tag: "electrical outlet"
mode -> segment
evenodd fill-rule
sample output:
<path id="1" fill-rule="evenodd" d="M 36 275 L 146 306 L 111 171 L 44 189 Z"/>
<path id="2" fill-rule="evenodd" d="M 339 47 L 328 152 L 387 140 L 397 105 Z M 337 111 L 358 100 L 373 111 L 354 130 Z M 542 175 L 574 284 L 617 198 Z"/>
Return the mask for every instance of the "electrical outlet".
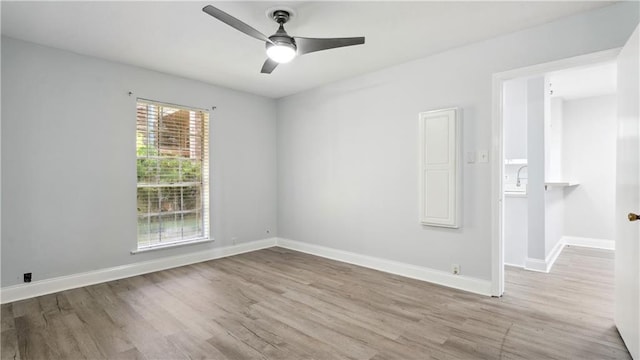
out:
<path id="1" fill-rule="evenodd" d="M 479 158 L 478 162 L 481 163 L 488 163 L 489 161 L 489 154 L 487 150 L 479 150 L 478 153 L 478 158 Z"/>
<path id="2" fill-rule="evenodd" d="M 452 273 L 455 275 L 459 275 L 460 273 L 460 265 L 458 264 L 452 264 L 451 267 Z"/>
<path id="3" fill-rule="evenodd" d="M 270 230 L 266 230 L 266 233 L 267 235 L 270 234 Z"/>
<path id="4" fill-rule="evenodd" d="M 233 237 L 231 238 L 233 245 L 236 245 L 237 239 L 237 237 Z"/>
<path id="5" fill-rule="evenodd" d="M 31 282 L 32 278 L 32 273 L 24 273 L 23 276 L 23 280 L 26 284 L 27 283 Z"/>

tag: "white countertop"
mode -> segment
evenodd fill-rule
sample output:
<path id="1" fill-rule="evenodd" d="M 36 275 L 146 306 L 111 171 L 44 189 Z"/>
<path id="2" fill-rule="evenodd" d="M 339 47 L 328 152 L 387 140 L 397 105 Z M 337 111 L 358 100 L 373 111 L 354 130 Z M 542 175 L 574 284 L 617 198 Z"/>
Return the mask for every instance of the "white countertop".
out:
<path id="1" fill-rule="evenodd" d="M 545 182 L 545 187 L 568 187 L 575 186 L 579 185 L 579 183 L 571 181 L 567 181 L 562 180 L 558 181 L 551 181 Z"/>
<path id="2" fill-rule="evenodd" d="M 527 198 L 527 193 L 525 192 L 519 192 L 505 191 L 504 194 L 505 197 L 518 198 Z"/>

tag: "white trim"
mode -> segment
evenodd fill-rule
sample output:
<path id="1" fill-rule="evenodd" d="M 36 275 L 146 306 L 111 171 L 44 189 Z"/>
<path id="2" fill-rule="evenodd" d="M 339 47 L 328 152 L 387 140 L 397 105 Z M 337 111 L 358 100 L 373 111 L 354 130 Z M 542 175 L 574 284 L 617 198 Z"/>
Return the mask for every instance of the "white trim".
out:
<path id="1" fill-rule="evenodd" d="M 549 272 L 565 246 L 565 244 L 562 238 L 561 238 L 554 247 L 549 253 L 546 257 L 545 261 L 547 265 L 547 272 Z"/>
<path id="2" fill-rule="evenodd" d="M 504 265 L 506 266 L 518 268 L 523 269 L 525 268 L 524 265 L 510 264 L 512 263 L 505 262 Z"/>
<path id="3" fill-rule="evenodd" d="M 548 273 L 547 267 L 547 263 L 543 260 L 532 258 L 527 258 L 525 261 L 525 267 L 524 267 L 526 270 L 539 272 Z"/>
<path id="4" fill-rule="evenodd" d="M 221 258 L 272 247 L 276 245 L 276 237 L 229 246 L 209 249 L 203 251 L 157 259 L 87 272 L 43 280 L 30 283 L 10 286 L 0 289 L 0 303 L 6 303 L 71 289 L 105 282 L 139 275 L 200 262 Z"/>
<path id="5" fill-rule="evenodd" d="M 321 246 L 276 237 L 230 246 L 210 249 L 203 251 L 92 271 L 6 287 L 0 289 L 0 303 L 7 303 L 66 290 L 110 281 L 221 258 L 277 246 L 314 255 L 402 276 L 488 296 L 493 295 L 493 282 L 461 275 L 454 275 L 447 272 L 433 269 Z M 544 260 L 526 258 L 524 269 L 548 273 L 565 245 L 580 246 L 613 250 L 615 241 L 609 240 L 564 236 Z M 504 265 L 523 268 L 523 266 L 504 263 Z"/>
<path id="6" fill-rule="evenodd" d="M 579 237 L 563 236 L 546 257 L 544 261 L 539 259 L 529 258 L 526 259 L 524 268 L 527 270 L 549 273 L 552 267 L 566 245 L 612 250 L 615 250 L 615 243 L 613 240 L 589 238 Z M 515 265 L 504 263 L 504 265 L 517 266 Z"/>
<path id="7" fill-rule="evenodd" d="M 482 295 L 491 296 L 491 281 L 479 279 L 461 275 L 454 275 L 447 272 L 420 266 L 403 263 L 394 261 L 321 246 L 282 238 L 277 238 L 277 246 L 288 249 L 343 262 L 365 267 L 385 272 L 441 285 Z"/>
<path id="8" fill-rule="evenodd" d="M 552 267 L 562 251 L 565 247 L 564 238 L 561 238 L 551 251 L 549 253 L 544 260 L 529 258 L 526 259 L 524 268 L 527 270 L 540 272 L 549 273 Z"/>
<path id="9" fill-rule="evenodd" d="M 493 156 L 491 182 L 491 210 L 492 262 L 491 266 L 492 280 L 491 292 L 493 296 L 501 296 L 504 291 L 504 266 L 502 228 L 503 217 L 502 210 L 503 195 L 502 190 L 504 148 L 503 150 L 502 86 L 504 81 L 520 77 L 532 76 L 573 67 L 583 66 L 616 59 L 621 47 L 597 52 L 549 62 L 493 74 L 492 79 L 492 142 L 491 146 Z"/>
<path id="10" fill-rule="evenodd" d="M 504 292 L 504 255 L 503 232 L 503 207 L 504 203 L 503 198 L 503 161 L 504 157 L 503 150 L 503 128 L 502 115 L 503 111 L 502 92 L 502 84 L 504 80 L 494 73 L 492 81 L 492 96 L 493 102 L 492 107 L 493 111 L 492 124 L 492 154 L 494 161 L 491 162 L 491 237 L 491 254 L 492 262 L 491 266 L 492 280 L 491 292 L 493 296 L 501 297 Z"/>
<path id="11" fill-rule="evenodd" d="M 0 289 L 0 303 L 7 303 L 53 293 L 158 271 L 226 257 L 277 246 L 318 256 L 348 263 L 402 276 L 445 286 L 487 296 L 491 296 L 491 285 L 490 281 L 459 275 L 454 275 L 447 272 L 428 268 L 325 247 L 281 238 L 270 238 L 231 246 L 210 249 L 198 252 L 130 264 L 87 272 L 5 287 Z"/>
<path id="12" fill-rule="evenodd" d="M 587 238 L 583 237 L 563 236 L 562 240 L 566 245 L 586 247 L 602 249 L 611 250 L 615 250 L 615 241 L 607 239 Z"/>
<path id="13" fill-rule="evenodd" d="M 622 49 L 622 47 L 614 48 L 567 58 L 552 61 L 520 68 L 505 71 L 503 72 L 493 74 L 502 80 L 506 80 L 524 77 L 541 75 L 545 73 L 567 69 L 569 68 L 585 66 L 615 60 Z"/>
<path id="14" fill-rule="evenodd" d="M 178 247 L 198 244 L 210 242 L 214 242 L 214 239 L 202 238 L 190 240 L 182 240 L 166 243 L 149 246 L 139 248 L 130 252 L 132 255 L 142 253 L 159 250 L 165 249 L 169 249 Z"/>

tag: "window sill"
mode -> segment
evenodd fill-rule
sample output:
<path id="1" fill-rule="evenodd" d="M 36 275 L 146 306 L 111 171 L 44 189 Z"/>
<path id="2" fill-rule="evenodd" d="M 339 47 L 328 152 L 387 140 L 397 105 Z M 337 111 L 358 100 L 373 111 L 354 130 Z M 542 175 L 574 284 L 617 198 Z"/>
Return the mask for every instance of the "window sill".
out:
<path id="1" fill-rule="evenodd" d="M 197 239 L 186 241 L 176 242 L 156 245 L 148 246 L 149 247 L 140 248 L 131 251 L 131 255 L 153 251 L 178 247 L 205 243 L 214 241 L 214 239 L 210 239 Z"/>

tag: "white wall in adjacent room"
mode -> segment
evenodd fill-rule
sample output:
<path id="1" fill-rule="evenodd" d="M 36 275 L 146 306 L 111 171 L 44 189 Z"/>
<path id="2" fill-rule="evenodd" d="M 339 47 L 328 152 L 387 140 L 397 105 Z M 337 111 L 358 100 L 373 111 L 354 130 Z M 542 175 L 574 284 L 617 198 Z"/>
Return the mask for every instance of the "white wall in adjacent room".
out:
<path id="1" fill-rule="evenodd" d="M 32 272 L 34 281 L 204 250 L 232 244 L 232 237 L 239 243 L 270 237 L 276 235 L 276 108 L 274 100 L 222 88 L 203 83 L 2 37 L 2 245 L 2 288 L 22 281 L 22 273 Z M 131 255 L 130 251 L 136 249 L 136 97 L 202 108 L 218 107 L 210 115 L 211 183 L 211 233 L 216 242 Z"/>
<path id="2" fill-rule="evenodd" d="M 615 240 L 615 180 L 617 113 L 616 95 L 606 95 L 565 101 L 563 115 L 564 130 L 563 135 L 563 167 L 564 175 L 567 179 L 577 182 L 579 186 L 565 188 L 564 193 L 565 210 L 564 227 L 564 236 L 611 240 Z"/>

